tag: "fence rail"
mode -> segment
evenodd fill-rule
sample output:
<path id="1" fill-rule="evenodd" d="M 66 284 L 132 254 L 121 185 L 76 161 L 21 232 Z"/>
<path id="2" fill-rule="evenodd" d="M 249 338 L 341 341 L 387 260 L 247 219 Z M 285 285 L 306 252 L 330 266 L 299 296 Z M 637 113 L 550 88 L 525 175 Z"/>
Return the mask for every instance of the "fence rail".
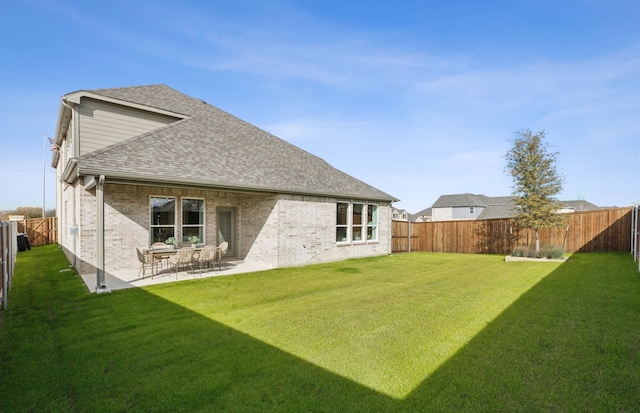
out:
<path id="1" fill-rule="evenodd" d="M 26 233 L 31 246 L 39 246 L 46 245 L 58 242 L 58 231 L 57 226 L 58 222 L 57 217 L 49 217 L 45 218 L 26 219 L 18 222 L 18 233 Z"/>
<path id="2" fill-rule="evenodd" d="M 491 219 L 489 220 L 466 220 L 412 223 L 397 221 L 392 221 L 392 252 L 406 252 L 411 251 L 492 254 L 509 254 L 516 246 L 532 246 L 535 242 L 535 231 L 526 229 L 518 228 L 515 219 Z M 616 208 L 610 209 L 566 214 L 564 227 L 554 229 L 544 229 L 540 231 L 540 245 L 563 246 L 566 252 L 630 251 L 631 239 L 629 229 L 632 223 L 632 208 Z"/>

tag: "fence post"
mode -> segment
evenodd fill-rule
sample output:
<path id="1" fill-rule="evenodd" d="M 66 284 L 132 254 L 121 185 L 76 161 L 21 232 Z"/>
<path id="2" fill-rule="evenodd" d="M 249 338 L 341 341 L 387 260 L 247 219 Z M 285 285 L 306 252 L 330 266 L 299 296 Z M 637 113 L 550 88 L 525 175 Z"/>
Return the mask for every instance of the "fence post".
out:
<path id="1" fill-rule="evenodd" d="M 11 279 L 14 272 L 17 249 L 17 223 L 0 221 L 0 285 L 1 293 L 0 308 L 4 309 L 7 308 L 8 292 L 11 288 Z"/>
<path id="2" fill-rule="evenodd" d="M 637 237 L 638 227 L 638 206 L 634 206 L 631 215 L 631 252 L 634 256 L 634 262 L 637 261 L 638 255 Z"/>
<path id="3" fill-rule="evenodd" d="M 634 261 L 638 261 L 640 250 L 639 241 L 640 243 L 640 230 L 639 215 L 640 205 L 634 205 L 631 215 L 631 251 L 634 256 Z M 640 261 L 638 267 L 640 272 Z"/>
<path id="4" fill-rule="evenodd" d="M 636 226 L 635 221 L 635 214 L 636 208 L 634 205 L 634 207 L 631 214 L 631 225 L 630 229 L 631 243 L 631 251 L 630 251 L 634 256 L 634 262 L 636 261 L 637 257 L 636 258 L 635 235 Z"/>
<path id="5" fill-rule="evenodd" d="M 8 225 L 4 222 L 0 221 L 0 274 L 1 282 L 0 287 L 1 299 L 1 303 L 0 307 L 3 309 L 6 308 L 7 294 L 8 285 L 7 281 L 8 275 L 8 270 L 7 268 L 8 264 L 6 248 L 5 247 L 7 243 L 7 231 Z"/>

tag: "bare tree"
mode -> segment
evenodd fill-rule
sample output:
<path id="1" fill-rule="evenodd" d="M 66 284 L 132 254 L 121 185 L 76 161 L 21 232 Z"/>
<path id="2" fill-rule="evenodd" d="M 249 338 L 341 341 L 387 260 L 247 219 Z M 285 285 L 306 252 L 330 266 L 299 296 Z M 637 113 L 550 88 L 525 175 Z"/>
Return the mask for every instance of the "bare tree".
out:
<path id="1" fill-rule="evenodd" d="M 25 219 L 40 218 L 42 217 L 42 207 L 19 207 L 13 210 L 1 211 L 0 216 L 4 220 L 8 219 L 9 215 L 22 215 Z M 55 217 L 55 209 L 51 209 L 46 211 L 45 216 L 48 217 Z"/>

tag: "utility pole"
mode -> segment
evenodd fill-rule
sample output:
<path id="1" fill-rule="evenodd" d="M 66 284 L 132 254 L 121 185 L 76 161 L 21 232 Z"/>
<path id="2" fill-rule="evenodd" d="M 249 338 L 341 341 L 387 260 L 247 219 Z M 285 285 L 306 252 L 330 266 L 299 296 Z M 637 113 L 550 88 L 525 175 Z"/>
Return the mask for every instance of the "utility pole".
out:
<path id="1" fill-rule="evenodd" d="M 45 218 L 45 201 L 46 187 L 45 189 L 46 183 L 46 171 L 45 167 L 46 161 L 46 145 L 47 137 L 46 133 L 44 134 L 43 135 L 43 193 L 42 214 L 42 218 Z"/>

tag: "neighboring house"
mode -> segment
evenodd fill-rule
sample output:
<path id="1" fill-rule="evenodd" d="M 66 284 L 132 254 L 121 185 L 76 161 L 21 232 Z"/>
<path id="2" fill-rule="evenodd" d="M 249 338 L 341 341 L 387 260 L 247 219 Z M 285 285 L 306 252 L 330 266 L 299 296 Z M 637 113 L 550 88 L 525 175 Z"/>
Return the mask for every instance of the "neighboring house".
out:
<path id="1" fill-rule="evenodd" d="M 392 216 L 392 220 L 407 221 L 409 220 L 409 213 L 404 209 L 398 209 L 392 206 L 391 210 Z"/>
<path id="2" fill-rule="evenodd" d="M 413 222 L 431 222 L 432 220 L 432 208 L 430 207 L 425 209 L 414 214 L 410 214 L 410 221 Z"/>
<path id="3" fill-rule="evenodd" d="M 432 207 L 432 221 L 438 221 L 480 219 L 510 218 L 515 216 L 515 202 L 513 196 L 509 196 L 491 197 L 480 194 L 465 194 L 441 195 Z M 560 201 L 563 206 L 558 212 L 561 213 L 567 213 L 600 209 L 599 207 L 589 202 L 581 200 L 582 201 Z"/>
<path id="4" fill-rule="evenodd" d="M 52 165 L 57 171 L 57 196 L 56 209 L 59 220 L 59 242 L 66 255 L 81 273 L 97 272 L 98 278 L 106 272 L 139 267 L 135 249 L 172 237 L 185 243 L 190 236 L 197 236 L 208 245 L 229 241 L 228 257 L 261 263 L 276 268 L 391 253 L 391 207 L 394 197 L 336 169 L 323 160 L 288 143 L 201 100 L 187 96 L 164 85 L 78 91 L 61 97 Z"/>

